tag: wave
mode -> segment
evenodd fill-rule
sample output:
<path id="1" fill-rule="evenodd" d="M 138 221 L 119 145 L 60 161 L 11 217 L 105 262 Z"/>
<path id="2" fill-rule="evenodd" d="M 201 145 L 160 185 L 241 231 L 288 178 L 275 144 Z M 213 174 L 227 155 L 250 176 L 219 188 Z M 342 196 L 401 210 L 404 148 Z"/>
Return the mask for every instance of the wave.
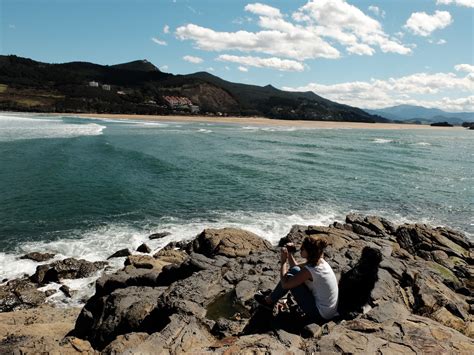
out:
<path id="1" fill-rule="evenodd" d="M 394 140 L 390 139 L 378 138 L 376 138 L 372 141 L 375 143 L 381 144 L 390 143 L 394 142 Z"/>
<path id="2" fill-rule="evenodd" d="M 264 212 L 237 211 L 233 212 L 216 212 L 205 218 L 184 219 L 172 217 L 163 217 L 155 221 L 149 221 L 139 226 L 135 226 L 124 224 L 112 224 L 87 230 L 68 231 L 60 240 L 50 241 L 28 242 L 18 246 L 17 250 L 12 253 L 0 253 L 0 280 L 17 278 L 26 275 L 32 275 L 38 265 L 70 257 L 92 261 L 106 260 L 109 256 L 119 249 L 128 248 L 133 251 L 142 243 L 146 243 L 152 250 L 152 255 L 172 241 L 190 240 L 200 233 L 204 228 L 218 228 L 231 227 L 244 229 L 252 232 L 266 239 L 274 245 L 289 232 L 292 225 L 321 225 L 326 226 L 336 221 L 344 222 L 345 215 L 330 207 L 326 207 L 324 213 L 313 212 L 309 209 L 302 212 L 291 214 Z M 41 290 L 52 289 L 59 291 L 48 298 L 48 302 L 61 306 L 77 306 L 83 304 L 94 292 L 95 281 L 102 273 L 98 273 L 92 277 L 74 280 L 65 280 L 61 282 L 74 291 L 72 298 L 67 298 L 59 290 L 60 284 L 49 284 Z M 20 259 L 20 256 L 33 251 L 56 253 L 54 259 L 41 263 Z M 402 216 L 382 211 L 351 211 L 366 214 L 373 214 L 387 217 L 396 224 L 416 222 Z M 111 273 L 123 267 L 124 258 L 109 259 L 109 266 L 106 272 Z M 170 235 L 158 240 L 149 240 L 148 236 L 153 233 L 167 231 Z M 437 224 L 432 220 L 426 219 L 416 221 L 429 224 Z"/>
<path id="3" fill-rule="evenodd" d="M 102 135 L 106 126 L 100 125 L 96 123 L 66 123 L 60 118 L 56 119 L 52 118 L 45 118 L 18 116 L 0 115 L 0 141 L 7 142 L 21 140 L 48 138 L 70 138 L 84 136 L 93 136 Z"/>
<path id="4" fill-rule="evenodd" d="M 200 129 L 196 132 L 203 133 L 211 133 L 214 131 L 207 129 Z"/>
<path id="5" fill-rule="evenodd" d="M 124 248 L 135 250 L 141 244 L 146 242 L 154 253 L 162 248 L 171 241 L 190 240 L 200 233 L 205 228 L 217 228 L 232 227 L 246 229 L 266 239 L 272 243 L 277 243 L 279 239 L 287 234 L 293 224 L 319 224 L 326 225 L 336 220 L 337 214 L 333 212 L 322 214 L 313 214 L 309 213 L 285 215 L 280 213 L 261 212 L 257 213 L 240 211 L 236 212 L 214 212 L 207 218 L 182 219 L 173 217 L 163 217 L 155 221 L 149 221 L 139 226 L 134 226 L 126 224 L 111 224 L 88 230 L 67 231 L 60 240 L 28 242 L 18 246 L 14 253 L 0 253 L 0 280 L 6 278 L 10 279 L 34 272 L 38 263 L 28 260 L 19 259 L 20 256 L 33 251 L 47 252 L 57 254 L 53 260 L 61 260 L 68 257 L 80 258 L 90 261 L 104 260 L 117 250 Z M 172 234 L 159 240 L 149 240 L 148 236 L 154 232 L 167 231 Z M 112 265 L 118 259 L 111 259 Z M 120 260 L 118 268 L 124 261 Z"/>
<path id="6" fill-rule="evenodd" d="M 423 146 L 431 146 L 431 144 L 426 142 L 417 142 L 419 143 L 414 143 L 414 145 Z"/>

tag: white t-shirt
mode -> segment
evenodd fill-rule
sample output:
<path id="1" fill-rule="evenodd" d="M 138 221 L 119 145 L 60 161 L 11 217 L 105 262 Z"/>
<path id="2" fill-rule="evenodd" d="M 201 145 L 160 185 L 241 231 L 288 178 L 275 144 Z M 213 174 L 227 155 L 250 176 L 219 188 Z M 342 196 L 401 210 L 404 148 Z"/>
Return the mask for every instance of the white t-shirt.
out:
<path id="1" fill-rule="evenodd" d="M 310 272 L 313 280 L 306 280 L 305 283 L 312 292 L 316 302 L 316 305 L 322 317 L 328 320 L 337 315 L 338 295 L 338 286 L 336 277 L 330 265 L 322 258 L 320 264 L 316 266 L 305 265 L 305 266 Z"/>

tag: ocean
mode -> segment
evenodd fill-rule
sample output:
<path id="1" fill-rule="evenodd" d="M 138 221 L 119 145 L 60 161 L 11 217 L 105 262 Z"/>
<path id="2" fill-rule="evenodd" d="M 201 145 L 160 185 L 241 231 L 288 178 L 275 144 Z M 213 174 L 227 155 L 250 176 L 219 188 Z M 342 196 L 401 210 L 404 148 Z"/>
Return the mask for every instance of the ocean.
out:
<path id="1" fill-rule="evenodd" d="M 349 212 L 381 215 L 397 223 L 416 222 L 449 226 L 473 236 L 474 142 L 473 131 L 454 129 L 381 130 L 369 129 L 317 129 L 212 123 L 154 122 L 1 113 L 0 121 L 0 280 L 34 272 L 37 263 L 17 258 L 29 251 L 54 252 L 57 260 L 68 257 L 102 260 L 120 248 L 134 248 L 146 241 L 155 251 L 171 241 L 192 238 L 205 228 L 230 226 L 245 228 L 275 243 L 288 232 L 293 224 L 327 224 L 343 220 Z M 168 230 L 172 234 L 161 240 L 148 241 L 149 234 Z"/>

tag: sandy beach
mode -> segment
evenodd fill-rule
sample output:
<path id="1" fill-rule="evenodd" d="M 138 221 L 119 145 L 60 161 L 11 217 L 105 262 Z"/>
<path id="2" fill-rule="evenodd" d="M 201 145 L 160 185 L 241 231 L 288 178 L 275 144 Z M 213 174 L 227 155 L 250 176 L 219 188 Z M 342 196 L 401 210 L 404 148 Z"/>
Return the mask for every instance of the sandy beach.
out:
<path id="1" fill-rule="evenodd" d="M 217 123 L 227 123 L 247 125 L 282 126 L 288 127 L 338 129 L 361 129 L 402 130 L 427 129 L 434 130 L 444 130 L 446 129 L 453 130 L 465 129 L 461 127 L 433 127 L 426 125 L 388 123 L 339 122 L 329 121 L 284 120 L 271 119 L 260 117 L 236 117 L 184 116 L 172 115 L 168 116 L 148 115 L 105 114 L 77 114 L 76 116 L 83 118 L 96 118 L 120 120 L 138 120 L 168 122 L 194 122 Z M 64 114 L 56 114 L 59 115 L 66 115 Z"/>

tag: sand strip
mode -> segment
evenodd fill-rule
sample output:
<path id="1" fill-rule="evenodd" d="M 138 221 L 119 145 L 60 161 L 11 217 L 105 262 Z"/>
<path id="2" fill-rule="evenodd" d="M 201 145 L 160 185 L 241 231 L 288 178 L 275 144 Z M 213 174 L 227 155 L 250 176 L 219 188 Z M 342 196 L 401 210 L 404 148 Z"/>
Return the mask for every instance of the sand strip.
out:
<path id="1" fill-rule="evenodd" d="M 83 118 L 95 118 L 121 120 L 137 120 L 167 122 L 182 122 L 223 123 L 246 125 L 279 126 L 304 128 L 347 129 L 371 129 L 394 130 L 414 130 L 418 129 L 441 130 L 463 130 L 466 128 L 458 127 L 433 127 L 426 125 L 388 123 L 370 123 L 348 122 L 322 121 L 288 120 L 271 119 L 259 117 L 228 117 L 206 116 L 176 116 L 172 115 L 168 116 L 146 115 L 107 114 L 70 114 Z M 54 114 L 63 116 L 69 114 Z"/>

